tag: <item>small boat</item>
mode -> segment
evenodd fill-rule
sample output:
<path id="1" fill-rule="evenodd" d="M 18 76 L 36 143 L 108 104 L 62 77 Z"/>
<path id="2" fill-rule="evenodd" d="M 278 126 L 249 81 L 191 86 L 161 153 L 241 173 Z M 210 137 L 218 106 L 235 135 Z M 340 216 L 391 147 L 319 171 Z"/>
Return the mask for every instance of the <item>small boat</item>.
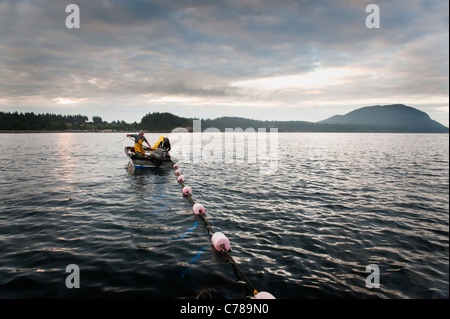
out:
<path id="1" fill-rule="evenodd" d="M 160 168 L 158 167 L 167 168 L 172 168 L 173 164 L 177 162 L 177 160 L 169 155 L 168 155 L 166 151 L 162 149 L 157 149 L 151 150 L 147 147 L 144 147 L 145 153 L 145 157 L 141 157 L 135 153 L 134 147 L 130 146 L 126 146 L 124 149 L 125 153 L 129 159 L 129 165 L 136 169 L 139 168 Z"/>

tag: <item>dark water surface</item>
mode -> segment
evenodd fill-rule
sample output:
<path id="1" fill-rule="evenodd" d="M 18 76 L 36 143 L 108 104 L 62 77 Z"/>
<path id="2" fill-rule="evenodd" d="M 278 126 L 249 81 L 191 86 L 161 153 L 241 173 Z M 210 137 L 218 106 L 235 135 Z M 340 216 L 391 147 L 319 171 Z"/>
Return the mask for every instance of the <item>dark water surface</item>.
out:
<path id="1" fill-rule="evenodd" d="M 207 207 L 208 219 L 216 231 L 223 231 L 231 241 L 233 256 L 257 290 L 269 291 L 278 298 L 449 298 L 449 135 L 421 134 L 326 134 L 279 133 L 278 169 L 271 175 L 259 175 L 258 163 L 202 163 L 185 161 L 179 164 L 187 183 L 193 190 L 193 198 Z M 0 298 L 108 298 L 194 298 L 201 292 L 203 297 L 224 298 L 245 298 L 245 286 L 239 283 L 232 267 L 212 250 L 208 234 L 201 220 L 192 214 L 189 201 L 181 195 L 181 188 L 171 170 L 148 171 L 132 174 L 126 169 L 127 161 L 122 148 L 131 141 L 121 141 L 125 134 L 83 133 L 57 133 L 53 134 L 2 134 L 0 160 Z M 80 270 L 80 288 L 68 289 L 65 284 L 68 264 L 77 264 Z M 366 288 L 366 266 L 376 264 L 380 271 L 380 288 Z M 156 141 L 159 135 L 145 134 L 150 141 Z"/>

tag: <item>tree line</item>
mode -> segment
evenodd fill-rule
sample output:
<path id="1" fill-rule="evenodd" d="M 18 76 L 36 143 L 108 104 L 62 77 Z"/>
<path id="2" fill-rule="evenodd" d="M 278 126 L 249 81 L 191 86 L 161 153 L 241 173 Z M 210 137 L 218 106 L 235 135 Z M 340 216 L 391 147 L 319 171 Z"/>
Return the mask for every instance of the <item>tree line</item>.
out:
<path id="1" fill-rule="evenodd" d="M 105 121 L 99 116 L 93 116 L 91 122 L 87 116 L 81 115 L 67 115 L 44 113 L 46 114 L 36 114 L 32 112 L 21 113 L 17 112 L 0 112 L 0 131 L 8 131 L 12 130 L 19 131 L 25 130 L 50 131 L 101 131 L 105 130 L 120 131 L 137 131 L 143 129 L 149 132 L 167 132 L 177 127 L 183 127 L 190 128 L 192 125 L 192 119 L 182 118 L 170 113 L 149 113 L 144 116 L 139 123 L 137 122 L 130 123 L 120 120 L 109 122 Z"/>
<path id="2" fill-rule="evenodd" d="M 83 115 L 66 115 L 46 113 L 44 114 L 36 114 L 32 112 L 21 113 L 17 112 L 0 112 L 0 130 L 13 130 L 17 131 L 21 130 L 54 131 L 95 131 L 108 129 L 121 131 L 138 130 L 140 125 L 136 122 L 132 123 L 127 123 L 124 121 L 114 121 L 110 123 L 103 121 L 101 117 L 97 116 L 93 116 L 90 122 L 88 117 Z"/>

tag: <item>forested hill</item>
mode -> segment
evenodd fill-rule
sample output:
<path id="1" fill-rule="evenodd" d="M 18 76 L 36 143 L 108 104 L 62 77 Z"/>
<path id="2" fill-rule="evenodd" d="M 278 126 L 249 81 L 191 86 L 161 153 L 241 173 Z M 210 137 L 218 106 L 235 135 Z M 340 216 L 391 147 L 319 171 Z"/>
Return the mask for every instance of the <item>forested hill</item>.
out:
<path id="1" fill-rule="evenodd" d="M 386 106 L 374 106 L 361 108 L 344 115 L 337 115 L 321 122 L 291 121 L 264 121 L 235 117 L 222 117 L 214 119 L 201 119 L 201 129 L 216 128 L 223 132 L 227 128 L 233 129 L 240 128 L 244 129 L 252 128 L 256 130 L 260 128 L 264 129 L 277 128 L 279 132 L 384 132 L 407 133 L 450 133 L 448 128 L 433 120 L 425 113 L 414 108 L 402 105 L 390 105 Z M 169 113 L 147 113 L 140 122 L 128 123 L 120 121 L 105 122 L 98 116 L 94 116 L 90 122 L 87 116 L 79 115 L 67 115 L 20 113 L 8 113 L 0 112 L 0 131 L 39 130 L 86 131 L 136 131 L 143 129 L 148 132 L 171 132 L 174 128 L 181 127 L 192 131 L 194 118 L 185 118 Z"/>
<path id="2" fill-rule="evenodd" d="M 449 129 L 441 124 L 431 119 L 428 114 L 412 107 L 400 104 L 380 106 L 380 105 L 364 107 L 353 111 L 345 115 L 336 115 L 323 121 L 317 123 L 322 124 L 355 125 L 370 127 L 374 127 L 385 128 L 385 130 L 400 130 L 406 132 L 423 132 L 442 133 L 449 132 Z"/>
<path id="3" fill-rule="evenodd" d="M 262 128 L 268 130 L 271 128 L 277 128 L 279 132 L 384 132 L 407 133 L 449 133 L 449 129 L 441 124 L 431 119 L 426 113 L 411 107 L 400 104 L 394 105 L 364 107 L 351 112 L 344 116 L 338 115 L 323 121 L 318 122 L 296 121 L 266 121 L 256 120 L 238 117 L 222 117 L 214 119 L 202 119 L 201 124 L 201 129 L 216 128 L 223 132 L 227 128 L 233 129 L 240 128 L 244 129 L 251 128 L 255 129 Z M 170 113 L 149 113 L 142 118 L 141 127 L 147 131 L 152 132 L 170 132 L 173 128 L 182 127 L 192 130 L 193 122 L 193 118 L 185 118 L 174 115 Z"/>

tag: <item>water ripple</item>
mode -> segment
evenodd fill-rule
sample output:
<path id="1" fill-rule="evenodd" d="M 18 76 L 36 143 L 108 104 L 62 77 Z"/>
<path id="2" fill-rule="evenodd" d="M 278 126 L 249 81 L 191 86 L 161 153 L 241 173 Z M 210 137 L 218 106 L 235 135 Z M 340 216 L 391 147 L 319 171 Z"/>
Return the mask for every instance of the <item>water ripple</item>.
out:
<path id="1" fill-rule="evenodd" d="M 232 244 L 232 254 L 251 282 L 261 290 L 268 290 L 278 298 L 448 298 L 449 197 L 448 188 L 448 135 L 368 134 L 281 134 L 282 142 L 291 148 L 289 153 L 280 153 L 278 171 L 273 175 L 259 175 L 259 164 L 243 163 L 232 164 L 181 163 L 187 185 L 193 188 L 195 200 L 205 204 L 208 219 L 216 231 L 224 231 Z M 117 152 L 111 150 L 112 143 L 124 137 L 116 134 L 46 134 L 29 134 L 26 142 L 34 147 L 25 147 L 36 160 L 25 167 L 18 161 L 2 168 L 1 186 L 0 242 L 2 249 L 0 264 L 0 297 L 27 298 L 106 298 L 111 297 L 140 298 L 243 298 L 246 294 L 244 287 L 239 284 L 231 266 L 211 247 L 208 234 L 200 219 L 192 214 L 189 202 L 181 196 L 180 186 L 170 170 L 131 174 L 125 169 L 126 159 L 119 144 Z M 65 288 L 66 265 L 79 264 L 82 276 L 81 289 Z M 377 264 L 380 270 L 380 289 L 369 289 L 365 284 L 368 264 Z M 16 134 L 0 141 L 3 148 L 13 147 Z M 48 160 L 48 145 L 57 145 L 62 152 L 51 151 L 52 161 Z"/>

